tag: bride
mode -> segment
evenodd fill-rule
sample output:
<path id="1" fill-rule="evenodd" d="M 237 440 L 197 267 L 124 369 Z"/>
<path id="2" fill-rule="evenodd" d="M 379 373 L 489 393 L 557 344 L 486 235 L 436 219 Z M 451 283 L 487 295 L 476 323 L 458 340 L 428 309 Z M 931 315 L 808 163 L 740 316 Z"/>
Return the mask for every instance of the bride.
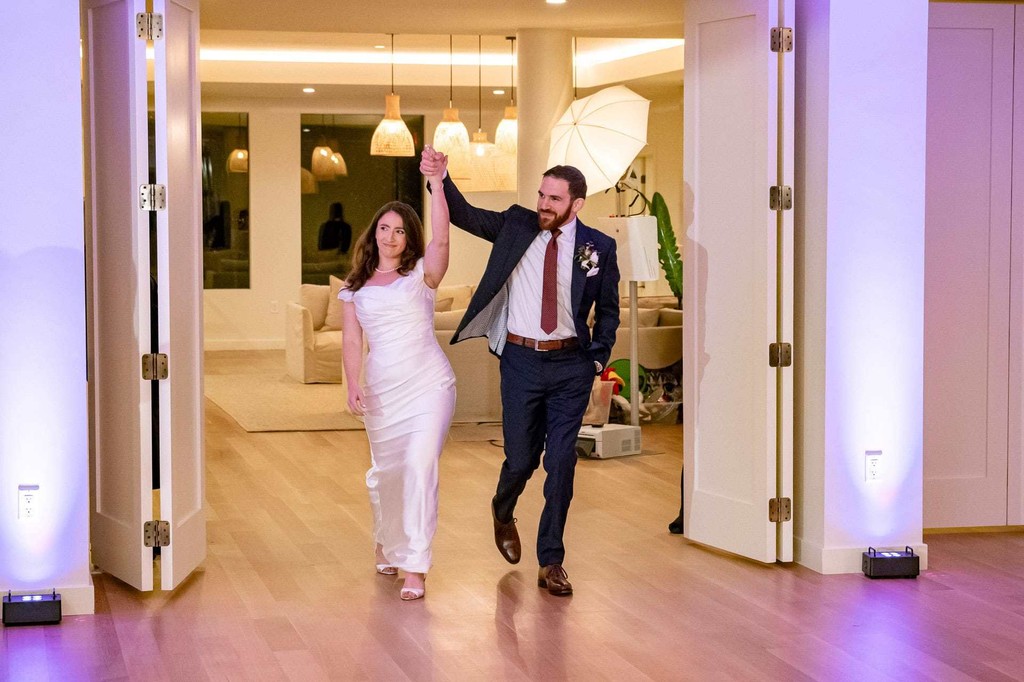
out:
<path id="1" fill-rule="evenodd" d="M 348 408 L 353 414 L 363 416 L 371 452 L 371 465 L 366 478 L 373 515 L 377 573 L 395 576 L 400 568 L 406 575 L 400 597 L 408 602 L 425 596 L 425 577 L 431 565 L 431 544 L 437 526 L 439 457 L 450 425 L 456 398 L 454 373 L 433 332 L 434 296 L 449 264 L 449 213 L 441 186 L 448 158 L 427 148 L 442 161 L 440 173 L 428 178 L 432 188 L 431 199 L 432 238 L 425 248 L 422 223 L 411 206 L 397 201 L 385 204 L 357 241 L 352 271 L 338 297 L 343 303 L 343 360 L 348 390 Z M 370 350 L 363 361 L 364 334 Z"/>

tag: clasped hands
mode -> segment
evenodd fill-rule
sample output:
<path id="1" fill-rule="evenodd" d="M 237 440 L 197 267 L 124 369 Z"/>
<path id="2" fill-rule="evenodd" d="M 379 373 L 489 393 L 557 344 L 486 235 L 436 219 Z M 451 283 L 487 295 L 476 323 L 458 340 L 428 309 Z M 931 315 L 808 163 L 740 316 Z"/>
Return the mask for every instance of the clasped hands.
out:
<path id="1" fill-rule="evenodd" d="M 421 156 L 420 171 L 430 182 L 432 187 L 440 187 L 442 183 L 447 168 L 448 158 L 445 154 L 436 150 L 427 144 L 423 149 Z"/>

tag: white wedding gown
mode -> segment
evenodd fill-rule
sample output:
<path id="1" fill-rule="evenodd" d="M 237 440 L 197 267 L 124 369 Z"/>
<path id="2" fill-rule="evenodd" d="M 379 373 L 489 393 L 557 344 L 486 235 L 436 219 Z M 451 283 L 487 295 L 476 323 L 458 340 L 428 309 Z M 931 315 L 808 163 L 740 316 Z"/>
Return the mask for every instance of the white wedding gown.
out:
<path id="1" fill-rule="evenodd" d="M 427 573 L 431 564 L 431 543 L 437 526 L 439 457 L 450 425 L 456 399 L 454 374 L 433 333 L 435 291 L 424 283 L 422 258 L 410 273 L 385 286 L 365 286 L 354 293 L 343 289 L 338 296 L 343 301 L 354 301 L 357 316 L 370 349 L 364 363 L 365 426 L 371 448 L 371 467 L 365 475 L 373 514 L 375 541 L 382 545 L 386 562 L 405 571 Z"/>

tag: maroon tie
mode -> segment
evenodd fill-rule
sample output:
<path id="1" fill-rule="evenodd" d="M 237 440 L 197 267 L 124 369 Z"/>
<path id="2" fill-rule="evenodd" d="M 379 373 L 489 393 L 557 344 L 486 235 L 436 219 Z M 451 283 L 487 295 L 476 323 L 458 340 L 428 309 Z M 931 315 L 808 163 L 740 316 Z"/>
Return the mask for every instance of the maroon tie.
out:
<path id="1" fill-rule="evenodd" d="M 554 331 L 557 325 L 557 238 L 561 233 L 560 229 L 551 230 L 551 237 L 545 251 L 542 291 L 541 328 L 546 334 Z"/>

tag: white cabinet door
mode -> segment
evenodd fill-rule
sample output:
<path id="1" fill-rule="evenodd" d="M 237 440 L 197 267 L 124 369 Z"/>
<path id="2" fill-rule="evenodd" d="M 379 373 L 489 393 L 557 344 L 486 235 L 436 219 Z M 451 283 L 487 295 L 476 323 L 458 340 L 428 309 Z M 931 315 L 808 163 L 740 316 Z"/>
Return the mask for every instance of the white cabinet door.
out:
<path id="1" fill-rule="evenodd" d="M 197 66 L 198 48 L 198 0 L 155 0 L 155 12 L 164 16 L 164 37 L 154 42 L 154 100 L 156 184 L 166 185 L 167 208 L 156 212 L 156 241 L 151 245 L 150 214 L 140 206 L 139 186 L 149 183 L 146 41 L 136 36 L 136 15 L 145 12 L 146 0 L 88 0 L 84 3 L 88 148 L 89 155 L 87 207 L 92 232 L 90 254 L 91 386 L 93 415 L 93 469 L 92 548 L 94 565 L 140 590 L 153 590 L 154 551 L 144 544 L 144 523 L 159 519 L 170 523 L 170 543 L 161 552 L 161 586 L 167 590 L 179 584 L 206 556 L 203 456 L 202 362 L 199 200 L 200 135 Z M 160 510 L 153 510 L 153 472 L 152 383 L 141 376 L 141 355 L 151 352 L 151 274 L 155 271 L 158 291 L 156 347 L 168 357 L 169 378 L 158 382 Z"/>
<path id="2" fill-rule="evenodd" d="M 792 407 L 791 368 L 780 370 L 768 366 L 769 344 L 779 340 L 792 342 L 792 211 L 785 212 L 780 222 L 769 206 L 769 188 L 780 183 L 792 186 L 793 52 L 785 55 L 780 69 L 778 56 L 769 50 L 771 26 L 792 26 L 793 8 L 790 0 L 691 0 L 686 8 L 685 139 L 684 177 L 693 198 L 683 225 L 690 221 L 685 242 L 684 325 L 684 533 L 691 539 L 764 562 L 792 559 L 792 522 L 777 524 L 769 521 L 769 499 L 792 494 Z M 781 78 L 784 86 L 780 99 L 778 87 Z"/>
<path id="3" fill-rule="evenodd" d="M 1010 306 L 1011 147 L 1013 112 L 1014 5 L 965 5 L 931 4 L 928 56 L 924 390 L 924 527 L 1004 526 L 1007 522 L 1008 379 Z"/>

